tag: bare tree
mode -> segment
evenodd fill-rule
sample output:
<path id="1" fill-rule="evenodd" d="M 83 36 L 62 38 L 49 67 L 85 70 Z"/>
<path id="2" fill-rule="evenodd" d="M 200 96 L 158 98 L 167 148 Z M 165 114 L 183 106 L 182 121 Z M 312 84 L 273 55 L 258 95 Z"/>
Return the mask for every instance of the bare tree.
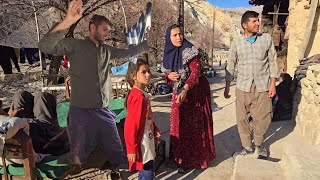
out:
<path id="1" fill-rule="evenodd" d="M 224 34 L 220 29 L 216 29 L 214 32 L 215 33 L 213 37 L 213 30 L 212 27 L 208 25 L 206 26 L 202 26 L 202 28 L 199 24 L 198 26 L 193 26 L 195 27 L 190 36 L 189 34 L 189 40 L 191 40 L 194 44 L 196 46 L 199 48 L 200 48 L 208 54 L 212 56 L 212 53 L 213 47 L 218 48 L 224 47 L 223 46 L 223 44 L 222 39 L 224 38 Z"/>
<path id="2" fill-rule="evenodd" d="M 156 0 L 153 0 L 152 19 L 152 25 L 154 30 L 154 34 L 156 35 L 152 44 L 152 48 L 151 52 L 152 56 L 151 62 L 154 64 L 162 62 L 163 53 L 165 44 L 165 34 L 167 27 L 175 23 L 177 23 L 178 13 L 174 9 L 172 5 L 172 4 L 167 1 L 164 1 L 160 2 Z"/>
<path id="3" fill-rule="evenodd" d="M 31 0 L 2 0 L 2 4 L 0 8 L 0 40 L 8 38 L 14 32 L 18 30 L 22 26 L 28 25 L 32 30 L 35 26 L 34 19 L 34 14 L 32 2 Z M 110 7 L 115 8 L 118 0 L 83 0 L 84 6 L 84 13 L 82 18 L 77 22 L 70 27 L 67 36 L 75 37 L 73 35 L 77 35 L 81 37 L 84 37 L 88 30 L 88 17 L 91 15 L 100 11 L 100 14 L 105 15 L 111 19 L 114 12 L 120 8 L 112 9 Z M 69 1 L 67 0 L 34 0 L 34 5 L 39 18 L 44 18 L 41 22 L 46 23 L 45 17 L 42 17 L 43 13 L 47 13 L 48 9 L 53 8 L 60 13 L 60 19 L 55 19 L 54 21 L 58 22 L 65 16 Z M 50 64 L 49 73 L 49 77 L 48 82 L 54 85 L 57 81 L 54 75 L 58 74 L 59 68 L 62 58 L 60 57 L 54 57 Z M 42 26 L 46 27 L 46 25 L 42 24 L 41 25 L 41 35 L 42 34 L 46 33 L 51 27 L 47 24 L 47 28 L 42 28 Z M 30 40 L 35 42 L 36 38 L 28 38 Z M 108 9 L 108 10 L 101 13 L 101 9 Z M 28 32 L 27 36 L 33 33 Z M 33 35 L 37 34 L 35 31 Z M 30 37 L 36 37 L 35 35 Z M 118 37 L 117 35 L 112 37 Z M 117 40 L 113 38 L 109 39 Z"/>
<path id="4" fill-rule="evenodd" d="M 103 15 L 109 18 L 113 24 L 113 27 L 107 40 L 110 45 L 122 48 L 125 47 L 125 41 L 124 32 L 125 28 L 123 12 L 122 12 L 120 4 L 117 0 L 83 0 L 85 11 L 82 19 L 71 27 L 68 34 L 77 38 L 84 38 L 88 33 L 88 22 L 92 14 L 98 14 Z M 151 64 L 161 63 L 165 42 L 165 32 L 167 27 L 178 21 L 178 11 L 174 9 L 179 7 L 178 1 L 157 0 L 150 0 L 153 4 L 152 9 L 152 24 L 155 36 L 151 46 L 150 59 Z M 0 40 L 9 36 L 14 31 L 18 29 L 23 24 L 33 19 L 33 12 L 31 2 L 30 0 L 2 0 L 3 2 L 0 8 Z M 206 27 L 197 20 L 196 15 L 189 10 L 185 15 L 185 26 L 187 34 L 187 38 L 194 42 L 199 48 L 209 50 L 211 45 L 212 29 Z M 122 0 L 126 15 L 128 24 L 128 27 L 132 27 L 138 20 L 141 12 L 145 9 L 145 5 L 147 4 L 147 0 Z M 56 21 L 61 21 L 65 14 L 68 6 L 68 0 L 35 0 L 35 6 L 40 15 L 44 12 L 53 7 L 60 13 L 60 17 Z M 55 66 L 60 63 L 53 63 L 52 70 L 50 73 L 54 74 L 58 71 L 58 67 Z M 199 6 L 201 2 L 196 1 L 193 3 L 187 5 L 193 7 Z M 217 32 L 216 33 L 215 37 L 221 37 L 221 33 Z M 217 38 L 215 47 L 217 47 L 219 43 L 218 38 Z M 29 26 L 35 26 L 31 22 Z M 6 24 L 6 28 L 3 28 L 3 24 Z M 43 34 L 48 30 L 40 32 Z M 61 58 L 54 58 L 56 59 L 61 60 Z"/>

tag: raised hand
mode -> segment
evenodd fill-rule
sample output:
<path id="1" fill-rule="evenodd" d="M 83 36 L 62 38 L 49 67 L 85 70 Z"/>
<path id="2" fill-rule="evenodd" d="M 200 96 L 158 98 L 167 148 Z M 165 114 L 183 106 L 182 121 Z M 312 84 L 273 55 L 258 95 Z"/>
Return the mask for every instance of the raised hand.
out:
<path id="1" fill-rule="evenodd" d="M 69 5 L 66 15 L 64 20 L 71 24 L 73 24 L 77 22 L 78 20 L 82 18 L 82 15 L 84 11 L 83 4 L 82 0 L 72 0 Z"/>

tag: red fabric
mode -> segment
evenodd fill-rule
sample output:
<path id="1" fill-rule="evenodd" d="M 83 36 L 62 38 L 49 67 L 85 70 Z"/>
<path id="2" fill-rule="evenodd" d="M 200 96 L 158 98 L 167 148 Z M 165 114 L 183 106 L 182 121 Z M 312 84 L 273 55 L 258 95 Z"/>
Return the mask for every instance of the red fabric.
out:
<path id="1" fill-rule="evenodd" d="M 63 58 L 63 66 L 66 68 L 68 68 L 68 65 L 69 61 L 67 56 L 65 55 Z"/>
<path id="2" fill-rule="evenodd" d="M 135 163 L 131 162 L 129 162 L 129 171 L 136 170 L 142 170 L 143 168 L 143 164 L 141 146 L 142 141 L 146 122 L 147 108 L 147 101 L 143 93 L 139 90 L 133 87 L 130 93 L 127 98 L 127 111 L 128 111 L 124 126 L 124 135 L 126 144 L 127 154 L 138 154 L 138 157 Z"/>
<path id="3" fill-rule="evenodd" d="M 213 122 L 211 104 L 211 93 L 208 81 L 205 76 L 200 76 L 200 64 L 197 56 L 188 62 L 191 71 L 191 75 L 186 82 L 190 87 L 185 100 L 180 106 L 176 103 L 177 92 L 173 92 L 172 104 L 172 108 L 170 120 L 170 159 L 174 160 L 176 163 L 185 168 L 207 168 L 210 161 L 211 161 L 216 157 L 213 136 Z"/>
<path id="4" fill-rule="evenodd" d="M 189 67 L 191 72 L 189 77 L 186 82 L 186 84 L 188 84 L 190 89 L 192 89 L 194 86 L 199 84 L 200 68 L 200 64 L 198 59 L 197 57 L 193 59 L 189 62 Z"/>

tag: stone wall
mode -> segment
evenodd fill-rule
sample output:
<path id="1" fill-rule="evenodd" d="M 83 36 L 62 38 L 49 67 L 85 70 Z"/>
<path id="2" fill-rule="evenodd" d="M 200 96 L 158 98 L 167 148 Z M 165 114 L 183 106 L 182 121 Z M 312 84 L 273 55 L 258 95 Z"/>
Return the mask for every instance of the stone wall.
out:
<path id="1" fill-rule="evenodd" d="M 298 65 L 298 52 L 303 39 L 306 25 L 310 10 L 309 5 L 309 0 L 290 0 L 289 15 L 289 24 L 288 22 L 289 33 L 288 60 L 288 74 L 293 75 L 295 70 Z M 320 53 L 320 18 L 319 20 L 320 12 L 320 8 L 318 8 L 313 27 L 309 45 L 307 49 L 306 56 L 307 57 Z"/>
<path id="2" fill-rule="evenodd" d="M 296 120 L 297 126 L 296 130 L 297 130 L 304 136 L 307 143 L 315 145 L 320 145 L 320 63 L 315 65 L 310 65 L 306 73 L 306 77 L 299 82 L 295 98 L 295 106 L 297 107 L 297 111 Z"/>

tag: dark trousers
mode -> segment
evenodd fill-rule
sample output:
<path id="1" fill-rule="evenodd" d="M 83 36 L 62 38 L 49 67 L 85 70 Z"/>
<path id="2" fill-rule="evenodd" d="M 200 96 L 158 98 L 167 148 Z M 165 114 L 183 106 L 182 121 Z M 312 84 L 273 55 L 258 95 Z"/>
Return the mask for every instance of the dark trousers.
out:
<path id="1" fill-rule="evenodd" d="M 116 125 L 115 120 L 115 115 L 112 111 L 107 108 L 101 108 L 97 109 L 91 108 L 81 108 L 73 106 L 70 106 L 69 113 L 68 130 L 70 145 L 71 154 L 78 158 L 79 164 L 83 164 L 86 160 L 88 155 L 87 150 L 94 139 L 99 147 L 103 150 L 108 159 L 111 164 L 115 167 L 123 163 L 125 158 L 121 142 Z"/>
<path id="2" fill-rule="evenodd" d="M 20 63 L 25 63 L 25 56 L 26 54 L 24 49 L 22 47 L 20 50 Z"/>
<path id="3" fill-rule="evenodd" d="M 154 164 L 154 161 L 150 161 L 145 164 L 144 165 L 144 169 L 139 171 L 138 176 L 138 180 L 153 180 L 155 176 L 153 164 Z"/>
<path id="4" fill-rule="evenodd" d="M 0 64 L 4 72 L 4 74 L 12 74 L 12 65 L 10 59 L 0 59 Z"/>

